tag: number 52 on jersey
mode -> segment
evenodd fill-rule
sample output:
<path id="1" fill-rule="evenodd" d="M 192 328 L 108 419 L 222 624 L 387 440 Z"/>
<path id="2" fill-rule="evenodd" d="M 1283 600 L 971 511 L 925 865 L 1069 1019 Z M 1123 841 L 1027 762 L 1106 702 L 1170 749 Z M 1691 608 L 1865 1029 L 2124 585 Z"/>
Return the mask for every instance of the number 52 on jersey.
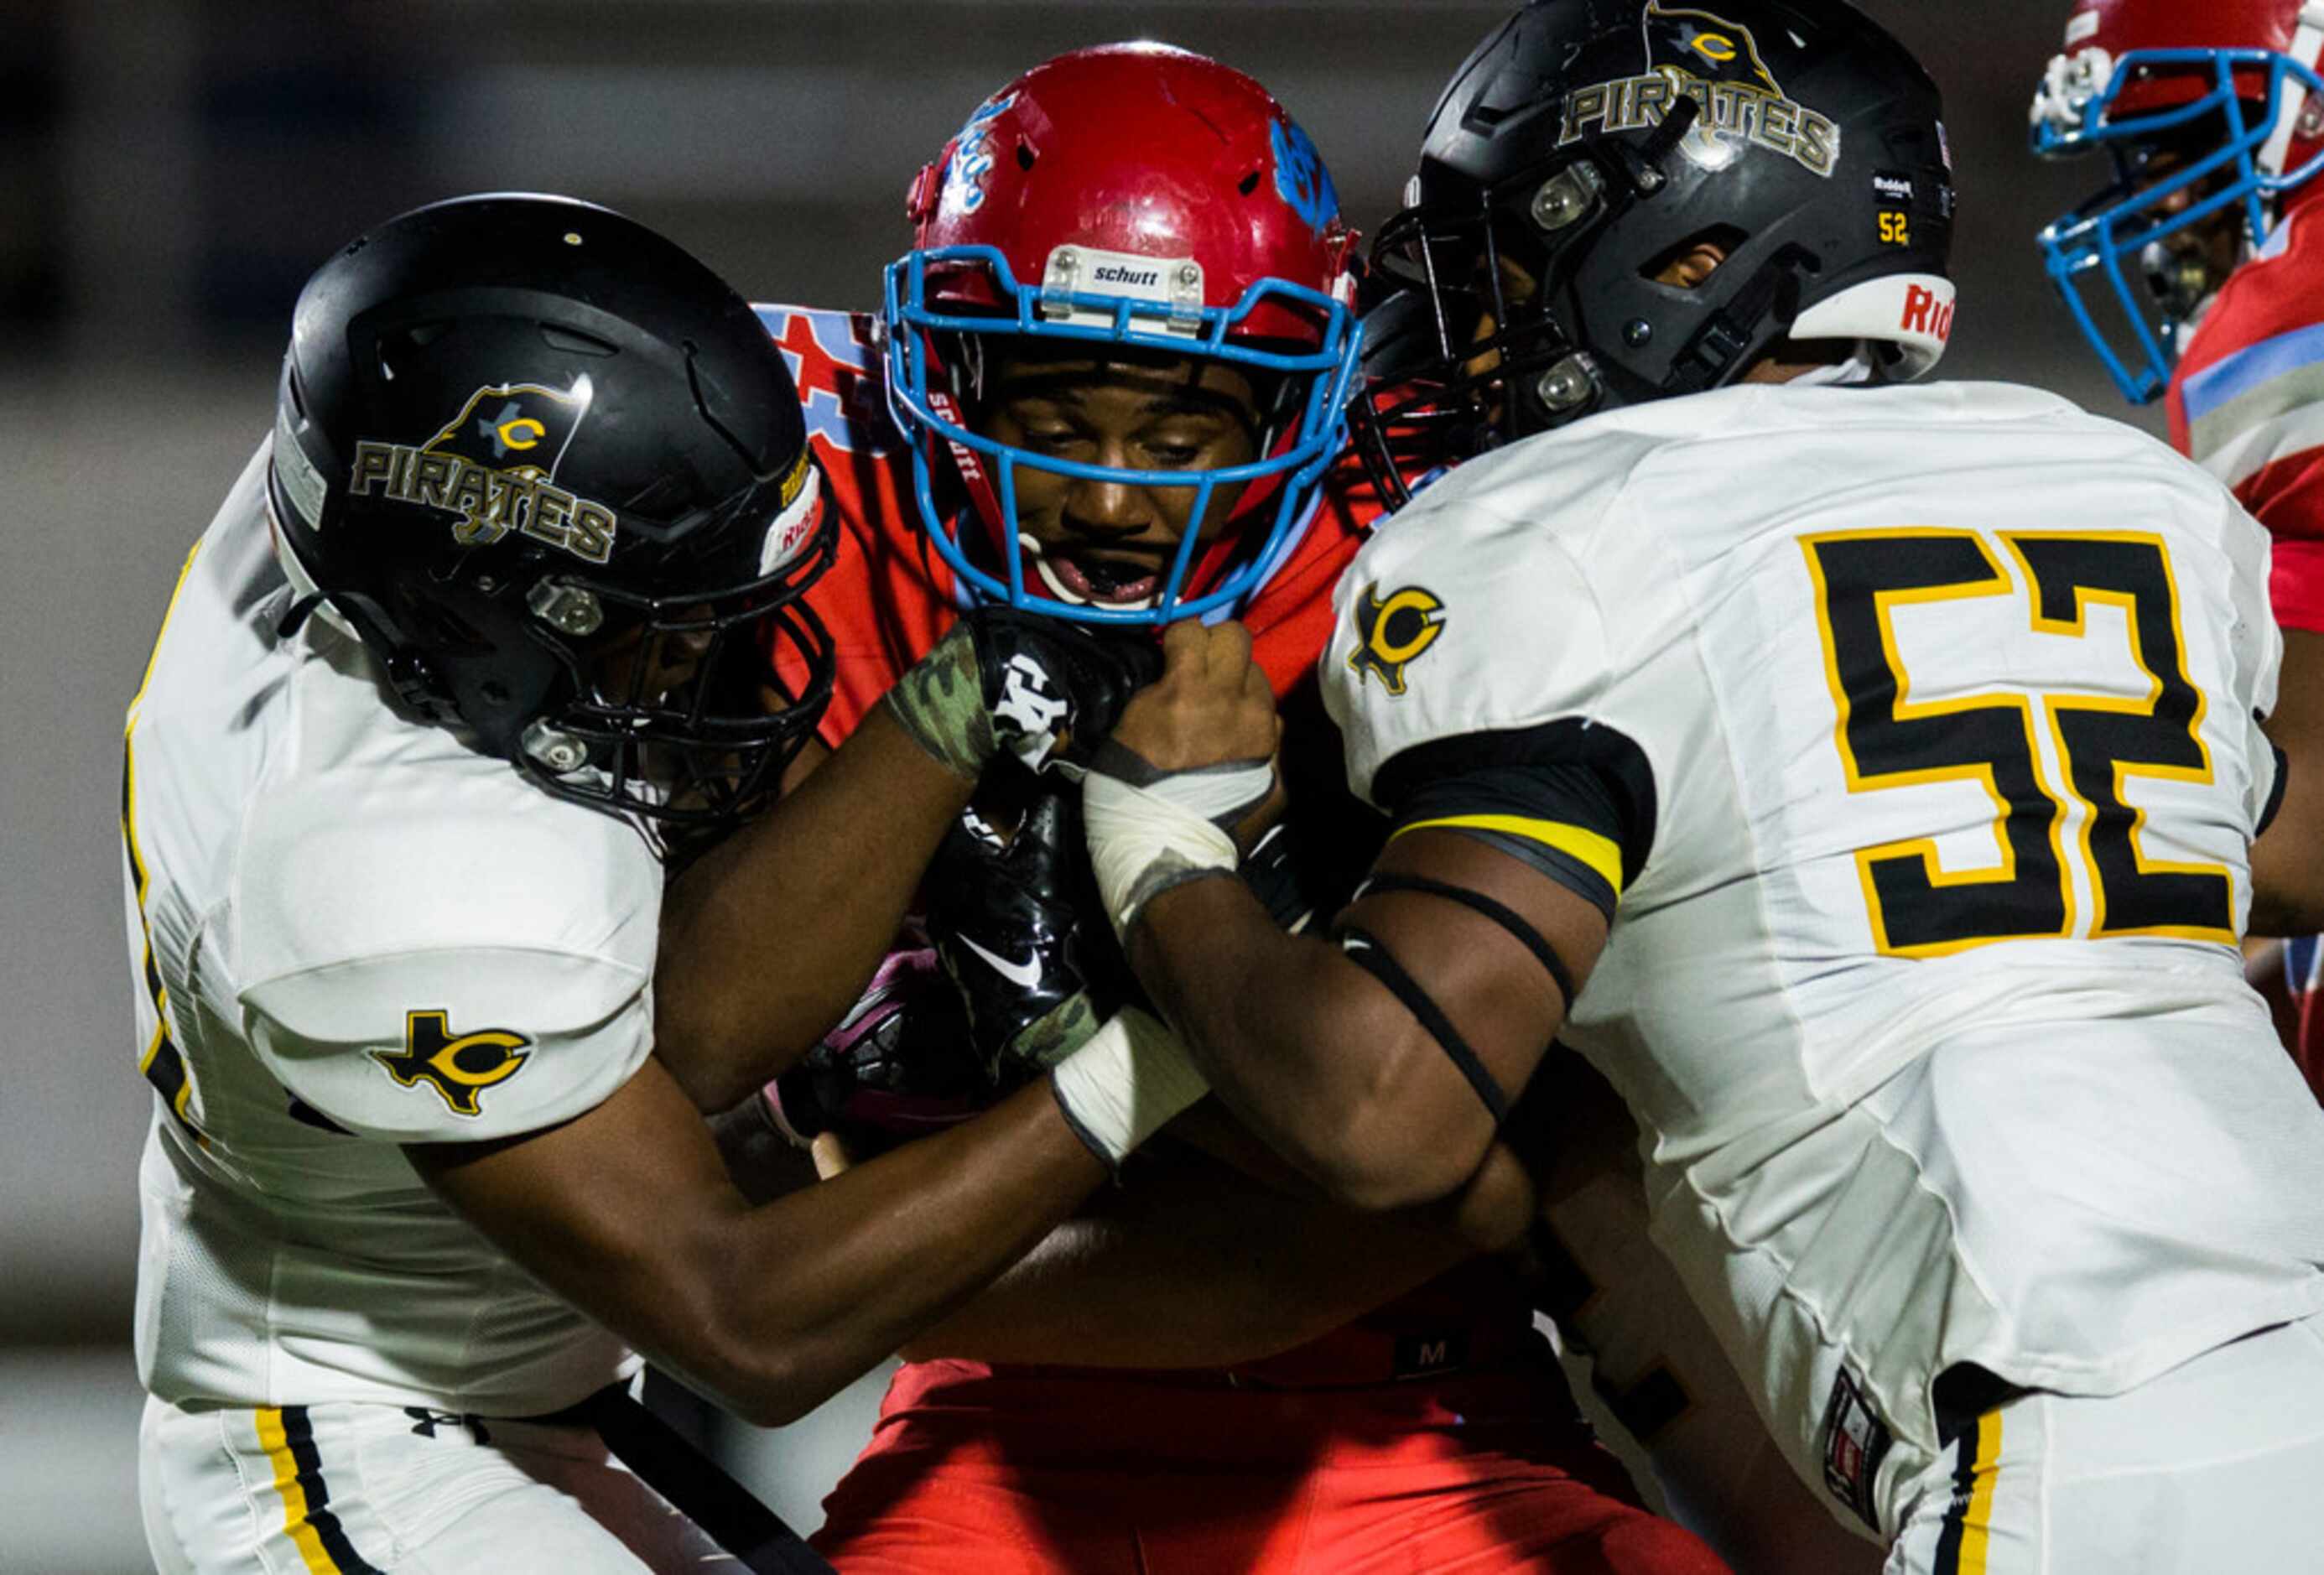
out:
<path id="1" fill-rule="evenodd" d="M 2002 940 L 2148 935 L 2235 944 L 2235 874 L 2225 865 L 2154 858 L 2145 843 L 2163 840 L 2125 795 L 2138 778 L 2208 785 L 2215 778 L 2202 729 L 2208 699 L 2189 676 L 2179 592 L 2163 538 L 2145 532 L 1978 532 L 1961 529 L 1909 528 L 1819 534 L 1800 539 L 1813 585 L 1824 671 L 1839 716 L 1833 737 L 1852 799 L 1943 781 L 1974 783 L 1989 797 L 2000 863 L 1947 871 L 1934 835 L 1907 835 L 1863 848 L 1855 856 L 1875 938 L 1886 954 L 1934 957 Z M 1900 608 L 2009 597 L 2024 607 L 2025 683 L 1963 692 L 1939 672 L 1912 670 L 1901 654 L 1895 622 Z M 2041 640 L 2089 640 L 2093 607 L 2119 608 L 2133 659 L 2148 682 L 2144 696 L 2044 684 Z M 1915 699 L 1915 688 L 1948 698 Z"/>

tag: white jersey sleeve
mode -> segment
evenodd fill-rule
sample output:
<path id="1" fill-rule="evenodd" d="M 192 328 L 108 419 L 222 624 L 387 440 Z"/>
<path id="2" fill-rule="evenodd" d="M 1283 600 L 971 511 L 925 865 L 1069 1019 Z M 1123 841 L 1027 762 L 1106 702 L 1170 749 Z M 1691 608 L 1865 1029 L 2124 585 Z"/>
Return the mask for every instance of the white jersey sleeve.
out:
<path id="1" fill-rule="evenodd" d="M 1614 447 L 1606 465 L 1578 465 L 1546 517 L 1537 502 L 1520 513 L 1496 507 L 1495 459 L 1475 461 L 1460 487 L 1426 491 L 1367 544 L 1336 587 L 1334 631 L 1321 667 L 1326 707 L 1344 733 L 1351 788 L 1367 802 L 1388 808 L 1379 782 L 1383 768 L 1416 748 L 1473 735 L 1522 731 L 1561 720 L 1598 721 L 1616 672 L 1609 614 L 1579 555 L 1618 508 L 1628 449 Z"/>
<path id="2" fill-rule="evenodd" d="M 472 781 L 427 805 L 399 801 L 396 773 L 332 772 L 253 806 L 235 906 L 244 1026 L 258 1058 L 293 1096 L 348 1132 L 398 1142 L 474 1141 L 535 1130 L 591 1110 L 631 1077 L 652 1048 L 650 972 L 659 928 L 659 867 L 628 826 L 520 787 L 502 762 L 482 760 Z"/>

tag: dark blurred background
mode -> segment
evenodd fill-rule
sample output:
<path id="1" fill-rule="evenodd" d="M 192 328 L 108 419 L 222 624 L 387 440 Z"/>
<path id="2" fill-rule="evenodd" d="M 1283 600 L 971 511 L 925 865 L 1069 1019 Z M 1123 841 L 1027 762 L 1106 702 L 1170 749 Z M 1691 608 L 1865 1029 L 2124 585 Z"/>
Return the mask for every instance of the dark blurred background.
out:
<path id="1" fill-rule="evenodd" d="M 1315 135 L 1355 223 L 1370 231 L 1393 207 L 1440 82 L 1507 6 L 1499 0 L 503 0 L 490 5 L 446 0 L 0 0 L 0 519 L 14 547 L 0 598 L 0 1570 L 115 1570 L 143 1568 L 134 1510 L 134 1383 L 127 1350 L 135 1236 L 134 1166 L 152 1096 L 135 1073 L 115 813 L 119 723 L 178 565 L 271 419 L 275 361 L 299 283 L 334 247 L 380 219 L 437 197 L 497 188 L 568 192 L 624 209 L 689 245 L 753 298 L 861 309 L 876 304 L 879 268 L 904 246 L 903 189 L 983 96 L 1047 53 L 1117 38 L 1153 37 L 1211 53 L 1265 80 Z M 2063 0 L 1867 0 L 1944 85 L 1963 199 L 1955 256 L 1964 298 L 1947 375 L 2041 382 L 2107 413 L 2126 413 L 2046 292 L 2030 238 L 2080 195 L 2089 171 L 2041 168 L 2024 153 L 2025 105 L 2070 9 Z M 754 1450 L 747 1466 L 800 1517 L 869 1426 L 862 1389 L 846 1405 Z"/>

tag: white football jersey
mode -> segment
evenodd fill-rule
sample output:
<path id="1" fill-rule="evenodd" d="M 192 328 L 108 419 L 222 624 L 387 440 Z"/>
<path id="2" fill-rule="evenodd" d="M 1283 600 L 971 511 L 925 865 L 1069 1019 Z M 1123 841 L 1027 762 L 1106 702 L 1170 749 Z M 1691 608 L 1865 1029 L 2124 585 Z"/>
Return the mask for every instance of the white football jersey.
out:
<path id="1" fill-rule="evenodd" d="M 1564 1030 L 1638 1116 L 1654 1228 L 1802 1473 L 1882 1531 L 1895 1530 L 1891 1489 L 1938 1450 L 1931 1382 L 1953 1363 L 1977 1363 L 2016 1385 L 2081 1394 L 2116 1393 L 2247 1331 L 2324 1309 L 2324 1124 L 2243 980 L 2236 945 L 2249 907 L 2247 843 L 2270 804 L 2277 766 L 2256 720 L 2273 705 L 2279 642 L 2267 604 L 2268 540 L 2219 484 L 2145 437 L 2029 389 L 1960 384 L 1876 390 L 1744 387 L 1602 415 L 1463 465 L 1382 529 L 1345 576 L 1322 677 L 1359 795 L 1403 751 L 1456 737 L 1563 724 L 1572 738 L 1627 738 L 1651 774 L 1651 836 L 1630 855 L 1609 943 Z"/>
<path id="2" fill-rule="evenodd" d="M 351 636 L 318 615 L 286 640 L 276 633 L 291 595 L 269 544 L 263 447 L 190 556 L 127 723 L 123 822 L 142 1066 L 160 1094 L 143 1166 L 137 1356 L 147 1387 L 164 1401 L 246 1405 L 373 1400 L 503 1417 L 540 1414 L 576 1402 L 635 1365 L 622 1343 L 540 1286 L 427 1189 L 398 1146 L 493 1138 L 540 1128 L 589 1110 L 624 1082 L 648 1055 L 662 870 L 652 850 L 625 824 L 543 794 L 509 767 L 390 708 L 376 663 Z"/>

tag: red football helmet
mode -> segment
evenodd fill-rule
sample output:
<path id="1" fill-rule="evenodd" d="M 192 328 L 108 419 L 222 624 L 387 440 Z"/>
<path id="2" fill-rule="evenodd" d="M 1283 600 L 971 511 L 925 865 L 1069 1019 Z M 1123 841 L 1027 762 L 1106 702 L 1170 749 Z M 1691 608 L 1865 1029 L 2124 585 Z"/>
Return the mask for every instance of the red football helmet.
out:
<path id="1" fill-rule="evenodd" d="M 2075 0 L 2060 60 L 2072 70 L 2078 62 L 2101 56 L 2116 66 L 2135 51 L 2245 51 L 2293 55 L 2302 11 L 2324 12 L 2310 0 Z M 2112 98 L 2109 109 L 2114 116 L 2135 116 L 2190 105 L 2214 89 L 2218 78 L 2209 61 L 2149 60 L 2135 64 Z M 2269 96 L 2265 67 L 2255 59 L 2230 62 L 2235 80 L 2245 98 L 2257 103 Z M 2093 84 L 2093 93 L 2108 86 L 2102 78 Z"/>
<path id="2" fill-rule="evenodd" d="M 2187 322 L 2219 280 L 2188 263 L 2189 249 L 2163 243 L 2232 208 L 2239 209 L 2246 257 L 2260 247 L 2287 210 L 2324 188 L 2311 178 L 2324 166 L 2324 81 L 2316 69 L 2324 49 L 2324 0 L 2077 0 L 2067 24 L 2063 52 L 2051 61 L 2033 104 L 2033 142 L 2037 153 L 2061 157 L 2104 148 L 2115 157 L 2115 183 L 2045 230 L 2041 239 L 2053 281 L 2126 396 L 2141 403 L 2162 393 Z M 2107 283 L 2126 320 L 2128 355 L 2120 355 L 2081 294 L 2093 280 Z M 2177 163 L 2147 167 L 2153 153 L 2176 154 Z M 2148 276 L 2144 299 L 2133 282 L 2136 271 Z"/>
<path id="3" fill-rule="evenodd" d="M 1093 622 L 1146 623 L 1233 610 L 1280 566 L 1306 521 L 1321 476 L 1340 447 L 1360 340 L 1349 267 L 1357 236 L 1342 223 L 1333 182 L 1310 139 L 1259 83 L 1209 59 L 1159 44 L 1133 42 L 1072 51 L 1034 69 L 984 102 L 908 192 L 916 246 L 889 270 L 886 305 L 890 401 L 914 445 L 918 500 L 934 544 L 976 594 L 1038 612 Z M 1074 341 L 1233 363 L 1278 390 L 1255 463 L 1222 469 L 1145 471 L 1087 465 L 995 442 L 971 430 L 961 412 L 984 360 L 984 342 L 998 335 Z M 1202 546 L 1189 530 L 1170 571 L 1139 606 L 1087 604 L 1027 585 L 1014 498 L 1019 466 L 1102 482 L 1195 487 L 1201 520 L 1217 486 L 1241 488 L 1228 528 Z M 999 556 L 973 562 L 960 540 L 961 514 L 936 501 L 964 492 Z"/>

